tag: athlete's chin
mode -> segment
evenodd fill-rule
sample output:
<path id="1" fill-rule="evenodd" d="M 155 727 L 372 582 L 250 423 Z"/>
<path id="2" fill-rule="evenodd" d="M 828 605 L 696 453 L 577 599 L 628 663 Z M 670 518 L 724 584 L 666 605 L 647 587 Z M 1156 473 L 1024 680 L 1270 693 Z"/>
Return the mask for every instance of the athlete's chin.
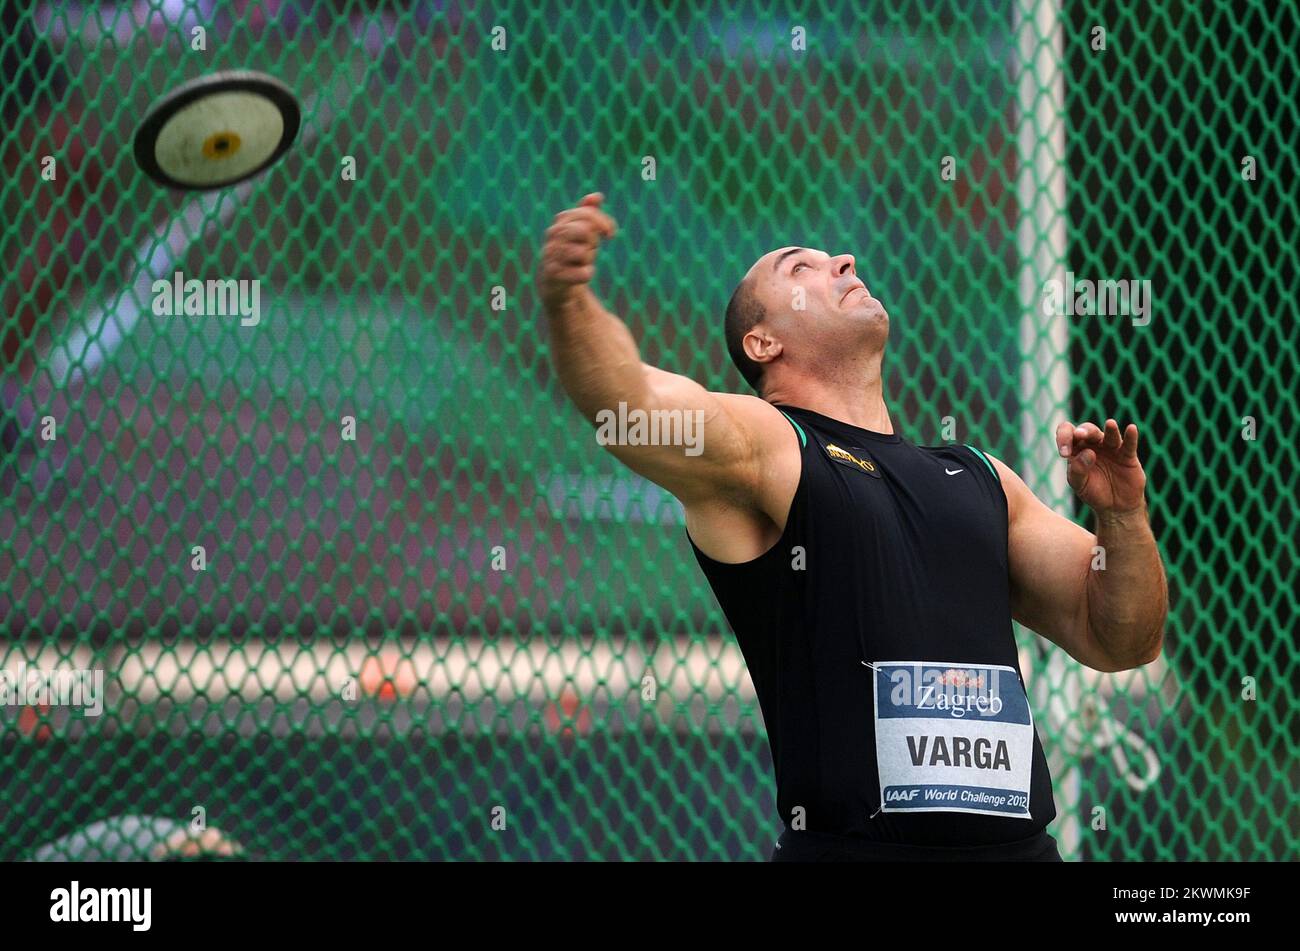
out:
<path id="1" fill-rule="evenodd" d="M 887 327 L 889 323 L 889 315 L 881 302 L 874 298 L 868 298 L 857 310 L 857 315 L 861 320 L 874 324 L 882 324 Z"/>
<path id="2" fill-rule="evenodd" d="M 889 334 L 890 322 L 888 314 L 882 304 L 874 298 L 864 304 L 859 316 L 859 325 L 863 330 L 863 336 L 872 349 L 883 349 Z"/>

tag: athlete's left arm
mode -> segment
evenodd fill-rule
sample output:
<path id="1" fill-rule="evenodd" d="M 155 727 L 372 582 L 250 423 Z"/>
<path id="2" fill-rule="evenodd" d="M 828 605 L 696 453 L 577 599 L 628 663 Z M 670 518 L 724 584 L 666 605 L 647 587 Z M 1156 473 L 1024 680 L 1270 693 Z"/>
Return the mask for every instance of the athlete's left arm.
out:
<path id="1" fill-rule="evenodd" d="M 1044 505 L 1011 469 L 994 459 L 1008 502 L 1010 571 L 1013 615 L 1019 622 L 1059 645 L 1082 664 L 1100 671 L 1117 672 L 1152 662 L 1160 653 L 1168 602 L 1165 572 L 1148 519 L 1144 494 L 1146 478 L 1137 456 L 1138 428 L 1131 423 L 1122 434 L 1116 420 L 1108 419 L 1104 430 L 1091 423 L 1061 423 L 1056 432 L 1057 447 L 1067 466 L 1067 480 L 1077 495 L 1095 514 L 1095 535 Z M 1094 559 L 1097 546 L 1104 552 L 1104 560 Z"/>

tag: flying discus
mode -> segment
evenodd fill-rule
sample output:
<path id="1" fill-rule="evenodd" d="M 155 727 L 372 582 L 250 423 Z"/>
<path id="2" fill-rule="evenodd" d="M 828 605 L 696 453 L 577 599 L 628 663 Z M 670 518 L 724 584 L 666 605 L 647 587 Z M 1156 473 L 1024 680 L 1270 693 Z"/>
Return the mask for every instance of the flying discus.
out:
<path id="1" fill-rule="evenodd" d="M 297 98 L 286 85 L 267 75 L 250 71 L 231 71 L 201 77 L 179 87 L 152 105 L 134 137 L 134 153 L 137 164 L 148 175 L 163 186 L 186 190 L 209 190 L 229 187 L 249 179 L 274 163 L 291 147 L 300 126 L 301 111 Z"/>

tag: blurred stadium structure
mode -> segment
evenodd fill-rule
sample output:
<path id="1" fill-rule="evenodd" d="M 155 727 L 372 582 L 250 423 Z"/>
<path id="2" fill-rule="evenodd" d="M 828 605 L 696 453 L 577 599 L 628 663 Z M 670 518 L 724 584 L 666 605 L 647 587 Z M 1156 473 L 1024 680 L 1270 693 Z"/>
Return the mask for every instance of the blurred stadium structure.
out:
<path id="1" fill-rule="evenodd" d="M 1142 424 L 1153 521 L 1170 571 L 1171 615 L 1162 662 L 1130 675 L 1089 676 L 1023 637 L 1023 666 L 1058 784 L 1064 851 L 1081 859 L 1300 858 L 1300 648 L 1296 645 L 1297 323 L 1298 7 L 1254 0 L 1173 3 L 944 0 L 814 4 L 794 23 L 780 6 L 501 4 L 1 3 L 3 83 L 3 454 L 0 458 L 0 669 L 103 669 L 107 709 L 94 720 L 67 708 L 0 706 L 0 859 L 13 859 L 87 824 L 130 812 L 187 819 L 194 808 L 263 855 L 286 858 L 763 858 L 777 827 L 762 721 L 736 646 L 688 550 L 677 503 L 607 459 L 554 385 L 530 275 L 550 215 L 592 188 L 605 191 L 623 234 L 603 252 L 597 290 L 637 333 L 646 359 L 719 388 L 741 389 L 722 347 L 721 314 L 733 284 L 759 253 L 788 242 L 849 251 L 892 315 L 891 397 L 901 432 L 916 443 L 971 442 L 999 455 L 1056 505 L 1070 505 L 1043 452 L 1060 417 L 1118 418 Z M 289 83 L 307 105 L 302 140 L 283 162 L 247 186 L 199 199 L 157 190 L 134 169 L 129 142 L 146 105 L 182 80 L 224 68 L 260 68 Z M 1086 278 L 1151 280 L 1153 318 L 1039 316 L 1041 280 L 1069 271 Z M 153 316 L 147 288 L 178 269 L 190 277 L 262 281 L 262 319 Z M 346 155 L 357 157 L 358 181 L 339 181 Z M 193 545 L 207 549 L 207 571 L 191 570 Z M 192 27 L 206 27 L 207 51 L 191 50 Z M 341 417 L 356 417 L 356 441 L 341 438 Z M 791 49 L 793 27 L 806 28 L 807 51 Z M 41 180 L 44 155 L 56 157 L 56 180 Z"/>

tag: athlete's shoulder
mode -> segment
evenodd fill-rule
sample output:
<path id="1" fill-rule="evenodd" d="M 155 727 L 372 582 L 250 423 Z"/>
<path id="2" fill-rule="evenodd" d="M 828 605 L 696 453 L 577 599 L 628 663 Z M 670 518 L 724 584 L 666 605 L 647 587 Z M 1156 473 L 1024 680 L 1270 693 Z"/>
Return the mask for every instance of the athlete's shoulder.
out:
<path id="1" fill-rule="evenodd" d="M 792 432 L 797 435 L 800 446 L 807 444 L 807 436 L 805 430 L 793 416 L 761 397 L 743 394 L 717 393 L 718 397 L 725 411 L 758 440 L 769 445 L 773 442 L 783 445 L 789 438 L 788 434 Z"/>
<path id="2" fill-rule="evenodd" d="M 766 417 L 775 414 L 779 419 L 779 410 L 771 403 L 755 395 L 715 391 L 713 395 L 717 397 L 730 412 L 748 415 L 753 415 L 758 418 Z"/>

